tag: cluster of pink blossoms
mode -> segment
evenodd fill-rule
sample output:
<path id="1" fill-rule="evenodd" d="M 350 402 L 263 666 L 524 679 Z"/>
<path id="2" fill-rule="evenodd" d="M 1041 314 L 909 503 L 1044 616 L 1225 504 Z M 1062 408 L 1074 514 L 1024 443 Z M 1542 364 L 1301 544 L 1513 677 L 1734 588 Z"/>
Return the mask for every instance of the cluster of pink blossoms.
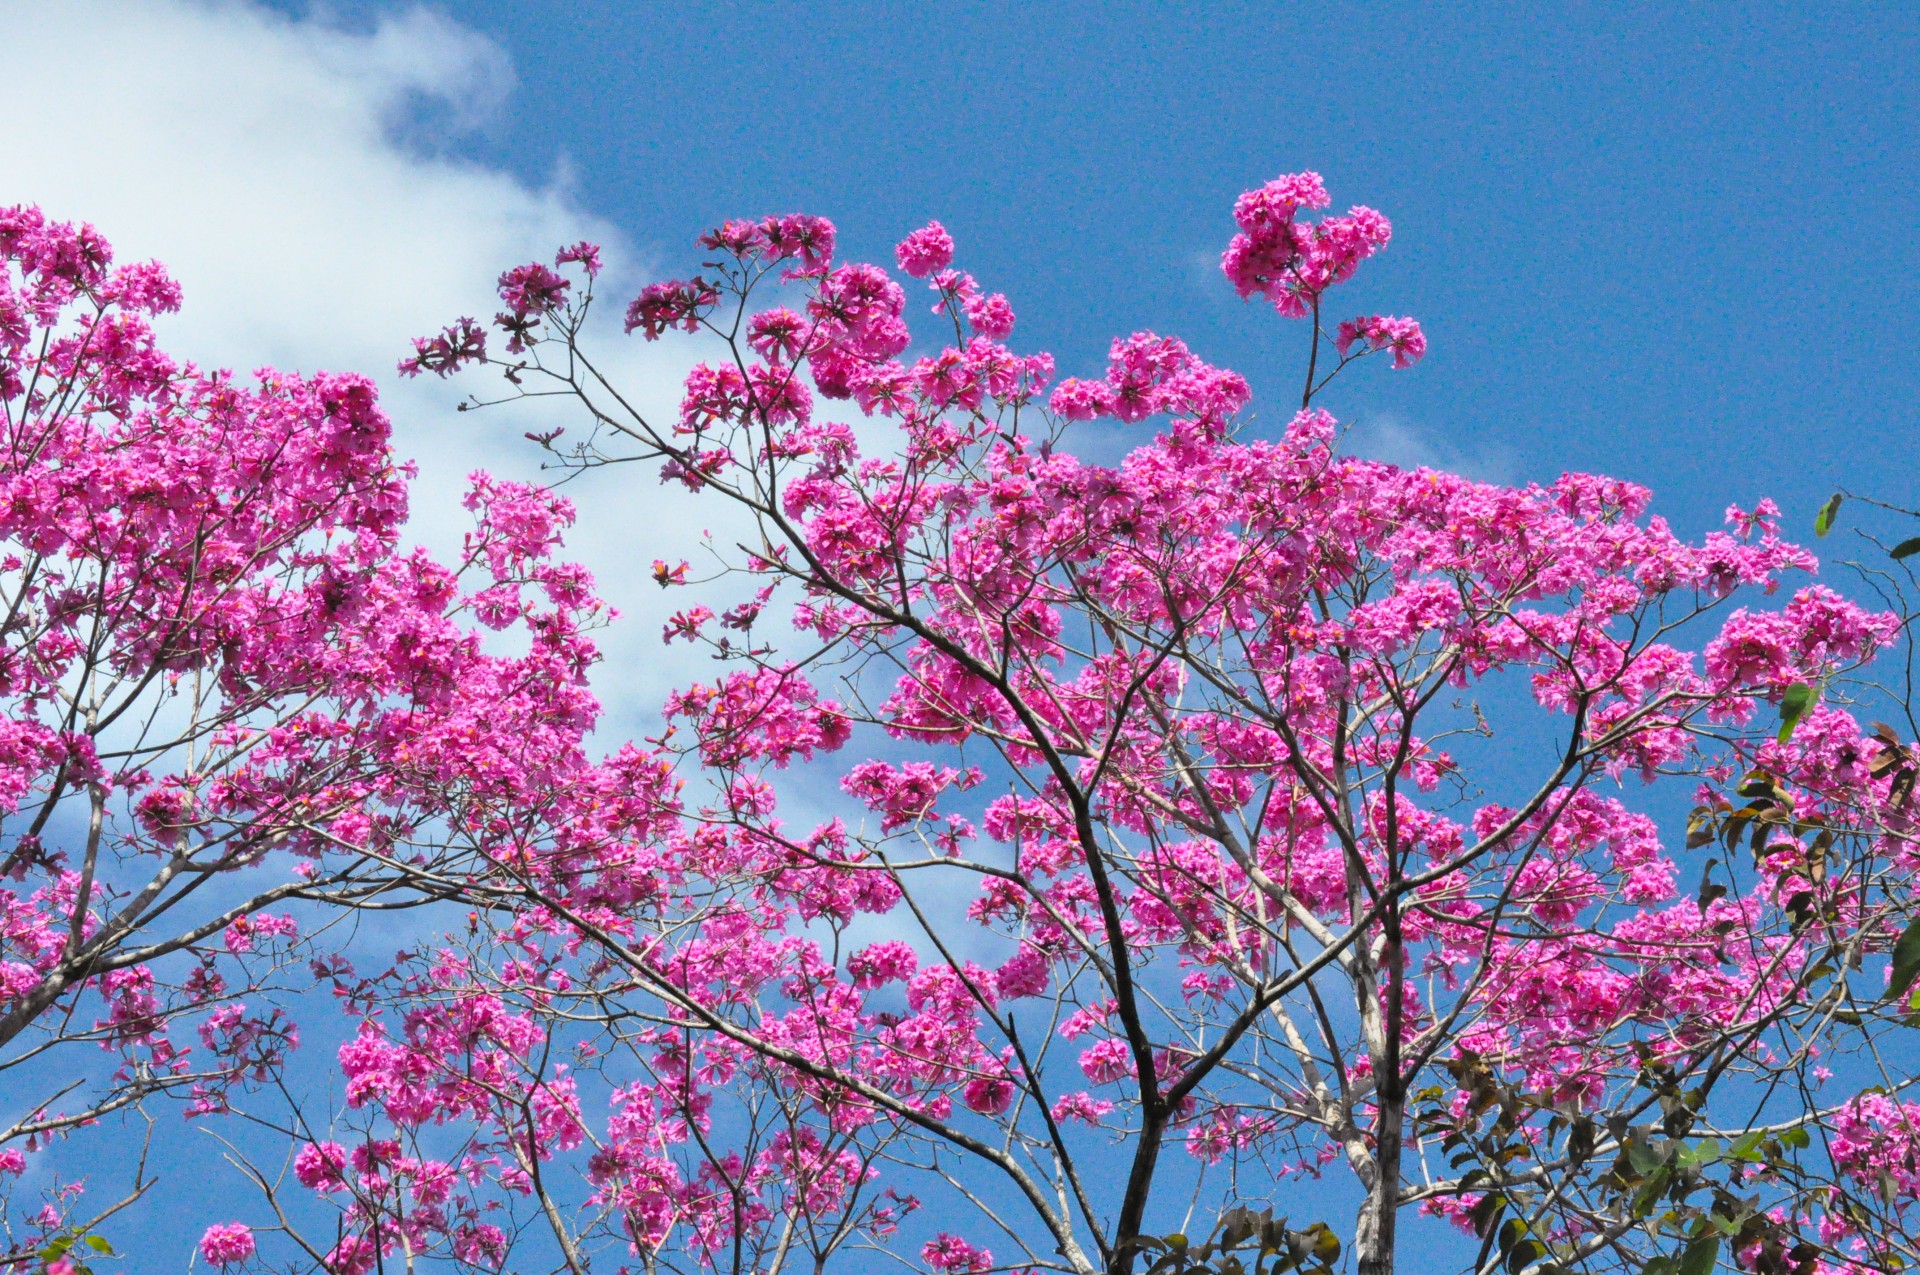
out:
<path id="1" fill-rule="evenodd" d="M 254 1254 L 256 1247 L 251 1230 L 245 1225 L 229 1223 L 210 1226 L 203 1235 L 199 1245 L 201 1255 L 208 1264 L 223 1266 L 243 1263 Z"/>
<path id="2" fill-rule="evenodd" d="M 401 545 L 409 470 L 392 455 L 390 427 L 365 377 L 263 371 L 248 380 L 178 362 L 157 345 L 151 320 L 179 307 L 180 292 L 156 264 L 118 265 L 97 232 L 17 208 L 0 210 L 0 583 L 10 620 L 0 646 L 0 811 L 9 817 L 0 863 L 0 1051 L 21 1116 L 0 1147 L 0 1170 L 128 1102 L 171 1093 L 189 1117 L 225 1113 L 233 1092 L 281 1077 L 301 1032 L 279 997 L 310 964 L 319 979 L 352 981 L 346 958 L 322 946 L 327 909 L 366 899 L 425 902 L 410 871 L 479 880 L 518 844 L 502 809 L 526 809 L 588 772 L 583 739 L 599 712 L 584 677 L 597 655 L 587 633 L 608 615 L 584 570 L 551 559 L 572 509 L 548 490 L 476 476 L 468 505 L 476 520 L 457 569 Z M 566 291 L 542 275 L 510 280 L 515 320 L 534 325 Z M 246 1227 L 220 1225 L 201 1244 L 208 1263 L 239 1264 L 254 1248 Z M 485 341 L 471 332 L 431 357 L 481 358 Z M 592 270 L 591 246 L 577 246 L 561 263 Z M 510 631 L 503 655 L 482 638 L 487 630 Z M 617 763 L 589 773 L 617 783 Z"/>
<path id="3" fill-rule="evenodd" d="M 1345 215 L 1308 223 L 1298 219 L 1300 211 L 1326 209 L 1331 201 L 1318 173 L 1307 172 L 1284 176 L 1239 196 L 1233 215 L 1240 228 L 1222 256 L 1222 270 L 1243 298 L 1258 295 L 1270 300 L 1280 314 L 1296 318 L 1318 313 L 1321 298 L 1330 287 L 1350 279 L 1359 263 L 1387 245 L 1393 232 L 1388 219 L 1372 209 L 1357 205 Z"/>
<path id="4" fill-rule="evenodd" d="M 1390 351 L 1394 368 L 1407 368 L 1419 360 L 1426 352 L 1426 338 L 1417 321 L 1410 318 L 1374 315 L 1342 322 L 1337 330 L 1336 348 L 1344 358 L 1356 343 L 1361 343 L 1370 351 Z"/>
<path id="5" fill-rule="evenodd" d="M 1828 949 L 1882 954 L 1892 925 L 1876 891 L 1913 869 L 1898 740 L 1864 730 L 1834 694 L 1779 727 L 1783 705 L 1830 689 L 1899 638 L 1897 621 L 1795 577 L 1817 568 L 1764 503 L 1693 543 L 1651 514 L 1645 488 L 1590 474 L 1513 487 L 1344 455 L 1333 416 L 1310 403 L 1265 435 L 1249 427 L 1250 384 L 1156 332 L 1117 339 L 1103 374 L 1053 383 L 1053 359 L 1011 349 L 1012 306 L 956 268 L 953 238 L 934 222 L 897 246 L 897 265 L 931 290 L 952 342 L 915 355 L 905 286 L 882 266 L 835 260 L 833 227 L 814 217 L 729 222 L 705 237 L 702 274 L 650 286 L 629 309 L 629 331 L 712 331 L 729 352 L 693 368 L 669 420 L 637 419 L 568 382 L 686 489 L 745 505 L 763 537 L 744 553 L 745 593 L 683 609 L 667 634 L 704 645 L 725 667 L 669 698 L 675 732 L 606 762 L 553 769 L 538 800 L 504 780 L 466 808 L 516 904 L 475 908 L 466 945 L 364 991 L 405 1028 L 368 1023 L 339 1056 L 372 1159 L 349 1165 L 344 1141 L 308 1147 L 302 1181 L 340 1205 L 355 1269 L 395 1244 L 460 1251 L 493 1204 L 537 1197 L 558 1163 L 576 1156 L 610 1235 L 638 1254 L 759 1262 L 812 1243 L 811 1261 L 894 1239 L 919 1201 L 881 1191 L 978 1171 L 1023 1204 L 1014 1260 L 1106 1268 L 1114 1245 L 1176 1220 L 1164 1195 L 1128 1188 L 1170 1141 L 1221 1173 L 1221 1200 L 1346 1161 L 1367 1185 L 1410 1178 L 1381 1129 L 1479 1147 L 1497 1094 L 1526 1096 L 1502 1170 L 1551 1147 L 1570 1113 L 1644 1134 L 1645 1078 L 1799 1066 L 1759 1040 L 1772 1023 L 1832 1032 L 1809 990 Z M 1238 292 L 1318 323 L 1323 300 L 1391 235 L 1378 212 L 1302 220 L 1330 202 L 1317 175 L 1297 173 L 1242 196 L 1223 266 Z M 574 363 L 591 253 L 504 274 L 500 319 L 523 379 L 555 342 Z M 1414 321 L 1375 314 L 1339 326 L 1334 347 L 1410 365 L 1426 348 Z M 1157 437 L 1102 465 L 1060 447 L 1070 422 L 1159 420 Z M 855 808 L 791 822 L 793 784 L 851 749 L 838 786 Z M 1844 1172 L 1895 1153 L 1889 1110 L 1861 1108 L 1834 1163 Z M 529 496 L 496 516 L 500 532 L 544 554 L 562 516 Z M 997 1260 L 972 1240 L 942 1231 L 917 1250 L 928 1271 L 985 1271 Z M 1422 1184 L 1419 1207 L 1469 1220 L 1486 1193 L 1466 1174 Z M 1633 786 L 1677 784 L 1699 805 L 1687 834 L 1636 806 Z M 1575 1242 L 1601 1224 L 1571 1194 L 1536 1199 L 1556 1240 Z M 473 1153 L 457 1165 L 413 1152 L 412 1131 L 443 1124 L 470 1132 Z M 459 324 L 409 360 L 416 372 L 486 357 Z M 1830 1203 L 1781 1177 L 1769 1183 L 1782 1219 L 1812 1227 Z M 782 600 L 810 648 L 790 655 L 756 618 Z M 465 1185 L 441 1200 L 409 1193 L 445 1166 Z"/>

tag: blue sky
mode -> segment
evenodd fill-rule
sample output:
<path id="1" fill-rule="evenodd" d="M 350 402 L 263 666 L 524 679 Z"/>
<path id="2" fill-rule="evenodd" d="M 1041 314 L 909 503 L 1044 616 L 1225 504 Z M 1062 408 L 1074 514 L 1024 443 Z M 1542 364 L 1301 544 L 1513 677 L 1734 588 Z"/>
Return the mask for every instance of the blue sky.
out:
<path id="1" fill-rule="evenodd" d="M 475 3 L 436 9 L 361 3 L 62 5 L 0 0 L 0 27 L 18 39 L 0 109 L 31 123 L 9 139 L 0 197 L 95 221 L 126 250 L 175 262 L 189 290 L 178 346 L 208 362 L 359 368 L 382 374 L 402 451 L 422 459 L 422 535 L 457 535 L 449 494 L 472 465 L 531 475 L 520 419 L 455 419 L 445 387 L 391 379 L 406 337 L 483 306 L 496 271 L 586 232 L 617 244 L 621 278 L 685 270 L 696 234 L 724 216 L 807 210 L 835 218 L 846 257 L 886 260 L 900 235 L 936 216 L 959 238 L 962 264 L 1019 311 L 1018 347 L 1053 349 L 1066 373 L 1097 370 L 1112 336 L 1151 327 L 1249 375 L 1266 420 L 1286 413 L 1305 330 L 1235 298 L 1216 268 L 1235 194 L 1287 170 L 1319 169 L 1339 207 L 1364 202 L 1394 219 L 1395 242 L 1346 289 L 1342 306 L 1418 316 L 1433 348 L 1415 371 L 1366 368 L 1329 397 L 1368 451 L 1519 482 L 1586 468 L 1644 481 L 1683 532 L 1716 526 L 1725 505 L 1774 495 L 1799 533 L 1835 486 L 1913 501 L 1920 390 L 1910 330 L 1919 293 L 1920 99 L 1905 84 L 1920 61 L 1920 6 L 1647 8 L 1627 15 L 1555 5 L 1446 11 L 1114 4 L 945 6 Z M 608 479 L 586 487 L 579 550 L 637 624 L 608 638 L 607 697 L 639 706 L 686 670 L 660 658 L 644 562 L 676 554 L 667 518 L 636 532 Z M 654 399 L 678 398 L 671 363 L 636 346 L 623 367 Z"/>
<path id="2" fill-rule="evenodd" d="M 1678 522 L 1699 527 L 1731 501 L 1770 492 L 1801 516 L 1839 483 L 1898 497 L 1911 485 L 1917 380 L 1908 332 L 1919 291 L 1920 100 L 1907 81 L 1920 49 L 1920 8 L 1905 6 L 1648 6 L 1624 15 L 1593 7 L 1469 7 L 1417 16 L 1389 7 L 983 5 L 914 14 L 891 5 L 581 5 L 475 4 L 458 13 L 510 56 L 520 84 L 479 132 L 451 145 L 534 178 L 565 158 L 577 200 L 678 264 L 692 235 L 722 216 L 805 209 L 835 217 L 852 254 L 880 255 L 901 232 L 937 215 L 959 236 L 966 265 L 1015 300 L 1025 342 L 1056 350 L 1068 368 L 1094 365 L 1110 336 L 1143 327 L 1172 332 L 1256 379 L 1293 365 L 1300 329 L 1238 304 L 1213 269 L 1235 193 L 1285 170 L 1319 168 L 1336 200 L 1381 208 L 1397 227 L 1390 254 L 1369 264 L 1346 303 L 1421 317 L 1434 351 L 1415 373 L 1365 376 L 1340 404 L 1350 413 L 1394 422 L 1380 446 L 1520 480 L 1596 468 L 1649 482 Z M 339 5 L 337 21 L 368 24 L 383 6 Z"/>

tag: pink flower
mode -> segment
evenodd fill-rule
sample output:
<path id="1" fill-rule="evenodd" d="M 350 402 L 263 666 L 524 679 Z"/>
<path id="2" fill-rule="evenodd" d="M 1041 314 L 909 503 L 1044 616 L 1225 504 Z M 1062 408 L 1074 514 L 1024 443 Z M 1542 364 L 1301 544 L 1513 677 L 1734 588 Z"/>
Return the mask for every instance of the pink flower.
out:
<path id="1" fill-rule="evenodd" d="M 564 248 L 557 253 L 555 261 L 556 267 L 575 262 L 580 265 L 589 277 L 597 276 L 601 269 L 600 246 L 587 241 L 581 241 Z"/>
<path id="2" fill-rule="evenodd" d="M 560 308 L 572 283 L 544 265 L 533 263 L 504 272 L 499 280 L 498 288 L 501 299 L 516 316 L 543 315 Z"/>
<path id="3" fill-rule="evenodd" d="M 1279 178 L 1260 189 L 1242 194 L 1233 212 L 1241 229 L 1222 256 L 1222 269 L 1242 297 L 1265 296 L 1283 316 L 1302 317 L 1315 311 L 1325 290 L 1351 276 L 1359 262 L 1385 246 L 1392 236 L 1387 218 L 1370 208 L 1355 206 L 1345 216 L 1327 218 L 1316 224 L 1296 220 L 1297 211 L 1328 207 L 1329 199 L 1317 173 L 1300 173 Z"/>
<path id="4" fill-rule="evenodd" d="M 411 378 L 426 370 L 443 379 L 471 363 L 485 362 L 487 333 L 471 318 L 463 317 L 433 338 L 414 338 L 415 354 L 399 363 L 399 372 Z"/>
<path id="5" fill-rule="evenodd" d="M 1073 1121 L 1096 1127 L 1116 1108 L 1112 1102 L 1095 1098 L 1085 1090 L 1065 1095 L 1056 1101 L 1050 1111 L 1054 1120 L 1062 1123 Z"/>
<path id="6" fill-rule="evenodd" d="M 627 333 L 640 329 L 647 340 L 654 340 L 671 328 L 680 327 L 690 332 L 698 331 L 700 320 L 719 300 L 718 292 L 705 280 L 696 278 L 684 281 L 670 281 L 648 285 L 627 309 L 625 327 Z"/>
<path id="7" fill-rule="evenodd" d="M 942 1232 L 922 1247 L 922 1258 L 932 1270 L 947 1275 L 972 1275 L 990 1270 L 993 1264 L 990 1250 L 976 1248 L 958 1237 Z"/>
<path id="8" fill-rule="evenodd" d="M 969 299 L 964 305 L 964 312 L 974 331 L 992 341 L 1004 341 L 1012 332 L 1015 320 L 1011 305 L 1003 294 L 996 293 Z"/>
<path id="9" fill-rule="evenodd" d="M 913 232 L 896 246 L 896 256 L 902 270 L 912 277 L 923 278 L 933 273 L 947 268 L 953 258 L 954 244 L 950 235 L 938 221 L 932 221 L 922 228 Z"/>
<path id="10" fill-rule="evenodd" d="M 1004 1077 L 978 1077 L 968 1082 L 963 1091 L 963 1101 L 968 1108 L 981 1114 L 996 1115 L 1006 1110 L 1010 1104 L 1015 1088 L 1011 1080 Z"/>
<path id="11" fill-rule="evenodd" d="M 243 1262 L 255 1253 L 255 1242 L 250 1228 L 238 1222 L 212 1225 L 206 1230 L 199 1244 L 201 1255 L 210 1263 L 225 1266 Z"/>
<path id="12" fill-rule="evenodd" d="M 797 214 L 764 218 L 760 224 L 769 260 L 797 258 L 800 264 L 798 270 L 790 273 L 790 277 L 818 275 L 828 269 L 834 250 L 837 229 L 827 218 L 812 215 Z"/>
<path id="13" fill-rule="evenodd" d="M 877 988 L 895 981 L 904 981 L 912 977 L 917 969 L 917 957 L 911 945 L 896 939 L 871 945 L 856 952 L 849 958 L 848 967 L 855 986 L 867 989 Z"/>
<path id="14" fill-rule="evenodd" d="M 1427 342 L 1418 322 L 1410 318 L 1374 315 L 1342 322 L 1337 330 L 1336 347 L 1344 358 L 1356 342 L 1366 344 L 1368 352 L 1391 351 L 1393 368 L 1403 369 L 1418 361 L 1426 352 Z"/>
<path id="15" fill-rule="evenodd" d="M 1031 944 L 1023 944 L 1017 953 L 998 969 L 995 976 L 1000 996 L 1009 999 L 1038 996 L 1048 987 L 1050 962 L 1045 954 Z"/>
<path id="16" fill-rule="evenodd" d="M 1066 378 L 1054 389 L 1049 401 L 1050 409 L 1067 420 L 1087 420 L 1111 413 L 1113 409 L 1113 397 L 1111 389 L 1103 382 Z"/>
<path id="17" fill-rule="evenodd" d="M 1115 1083 L 1134 1074 L 1132 1053 L 1126 1042 L 1118 1038 L 1109 1037 L 1098 1041 L 1083 1050 L 1079 1059 L 1081 1069 L 1093 1083 L 1106 1084 Z"/>
<path id="18" fill-rule="evenodd" d="M 344 1185 L 347 1153 L 339 1143 L 307 1143 L 297 1154 L 294 1161 L 295 1176 L 302 1185 L 310 1189 L 324 1191 L 338 1189 Z"/>

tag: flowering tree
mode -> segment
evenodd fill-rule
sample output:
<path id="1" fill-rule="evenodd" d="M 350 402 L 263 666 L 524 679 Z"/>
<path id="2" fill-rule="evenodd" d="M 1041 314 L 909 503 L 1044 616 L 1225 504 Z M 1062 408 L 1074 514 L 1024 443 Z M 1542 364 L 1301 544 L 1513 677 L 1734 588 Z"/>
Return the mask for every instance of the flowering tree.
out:
<path id="1" fill-rule="evenodd" d="M 1362 1275 L 1391 1271 L 1406 1209 L 1458 1226 L 1457 1270 L 1882 1270 L 1914 1255 L 1907 1219 L 1918 1187 L 1909 1069 L 1878 1046 L 1906 1012 L 1920 949 L 1911 927 L 1910 746 L 1849 713 L 1851 673 L 1899 636 L 1899 623 L 1795 577 L 1815 570 L 1766 501 L 1694 544 L 1676 537 L 1635 484 L 1581 474 L 1518 489 L 1345 457 L 1319 395 L 1353 363 L 1379 354 L 1406 368 L 1426 351 L 1417 323 L 1379 314 L 1333 323 L 1329 293 L 1390 239 L 1388 220 L 1366 207 L 1332 217 L 1318 176 L 1299 173 L 1242 195 L 1222 268 L 1237 291 L 1309 326 L 1299 410 L 1277 431 L 1251 427 L 1248 382 L 1153 332 L 1116 340 L 1105 374 L 1054 381 L 1051 357 L 1011 349 L 1012 306 L 952 267 L 953 241 L 935 222 L 898 245 L 900 270 L 927 283 L 947 346 L 912 358 L 905 287 L 883 267 L 836 262 L 832 224 L 807 215 L 728 223 L 704 237 L 701 273 L 648 287 L 627 309 L 628 332 L 705 334 L 676 419 L 651 419 L 600 370 L 586 326 L 599 259 L 587 244 L 503 274 L 494 332 L 468 319 L 419 344 L 406 373 L 503 368 L 508 395 L 572 395 L 590 427 L 583 443 L 539 439 L 569 468 L 644 458 L 748 527 L 708 582 L 659 561 L 661 585 L 708 591 L 666 627 L 719 660 L 715 675 L 672 696 L 666 736 L 577 773 L 536 824 L 500 806 L 475 899 L 511 899 L 368 994 L 408 1011 L 401 1031 L 369 1017 L 343 1054 L 353 1130 L 302 1150 L 300 1181 L 341 1207 L 334 1269 L 369 1270 L 382 1253 L 442 1251 L 491 1271 L 515 1236 L 478 1216 L 535 1201 L 565 1269 L 585 1271 L 609 1242 L 651 1269 L 827 1270 L 930 1212 L 921 1262 L 934 1271 L 1197 1269 L 1251 1245 L 1266 1269 L 1330 1269 L 1347 1243 Z M 1243 1211 L 1323 1174 L 1345 1179 L 1353 1227 L 1296 1226 Z M 1076 459 L 1065 438 L 1155 419 L 1160 431 L 1111 466 Z M 454 1159 L 430 1151 L 449 1125 L 467 1130 Z"/>
<path id="2" fill-rule="evenodd" d="M 157 347 L 149 320 L 179 306 L 179 289 L 155 264 L 113 267 L 109 245 L 90 227 L 47 222 L 35 208 L 0 210 L 0 608 L 0 865 L 0 1187 L 20 1177 L 48 1141 L 172 1095 L 190 1116 L 223 1112 L 237 1089 L 276 1078 L 299 1037 L 289 1000 L 305 983 L 351 977 L 338 937 L 323 937 L 339 910 L 408 909 L 444 896 L 435 874 L 458 875 L 467 805 L 569 763 L 595 710 L 580 684 L 591 651 L 578 632 L 598 609 L 584 574 L 546 561 L 564 507 L 543 492 L 482 482 L 471 500 L 479 521 L 457 570 L 397 547 L 406 511 L 406 476 L 388 453 L 388 425 L 365 378 L 261 373 L 251 383 L 177 363 Z M 64 1260 L 99 1217 L 56 1181 L 41 1209 L 15 1202 L 0 1268 Z M 523 655 L 488 655 L 473 618 L 524 632 Z M 129 1155 L 134 1199 L 152 1184 L 141 1153 Z M 519 600 L 528 585 L 545 591 L 542 606 Z"/>
<path id="3" fill-rule="evenodd" d="M 1904 734 L 1854 718 L 1855 670 L 1901 637 L 1897 622 L 1808 581 L 1774 509 L 1730 510 L 1728 530 L 1686 543 L 1615 479 L 1508 488 L 1349 458 L 1319 402 L 1359 360 L 1416 362 L 1426 339 L 1414 321 L 1324 308 L 1389 225 L 1371 209 L 1314 218 L 1329 202 L 1317 176 L 1293 175 L 1242 196 L 1224 273 L 1242 295 L 1306 323 L 1307 360 L 1291 418 L 1263 431 L 1248 414 L 1250 385 L 1178 341 L 1139 332 L 1115 343 L 1105 374 L 1055 381 L 1052 359 L 1009 346 L 1010 301 L 952 268 L 953 242 L 937 224 L 898 249 L 952 344 L 911 356 L 906 290 L 888 269 L 837 261 L 828 222 L 810 216 L 727 223 L 704 238 L 700 273 L 647 288 L 627 323 L 649 339 L 683 329 L 702 343 L 679 413 L 654 421 L 601 371 L 588 325 L 599 255 L 589 244 L 507 272 L 493 328 L 465 320 L 421 343 L 404 370 L 446 375 L 490 363 L 512 397 L 562 393 L 590 427 L 570 446 L 540 435 L 559 462 L 582 470 L 635 458 L 733 512 L 708 578 L 659 562 L 663 587 L 702 591 L 666 627 L 716 660 L 667 704 L 669 729 L 596 759 L 582 745 L 592 594 L 579 572 L 551 565 L 562 501 L 488 480 L 476 485 L 479 523 L 457 574 L 394 548 L 400 489 L 362 383 L 267 376 L 256 389 L 170 367 L 117 400 L 114 377 L 65 370 L 73 346 L 22 337 L 14 418 L 78 441 L 13 463 L 87 509 L 17 573 L 58 573 L 32 624 L 115 636 L 82 654 L 12 720 L 48 720 L 61 759 L 27 772 L 20 812 L 73 788 L 58 768 L 90 740 L 99 835 L 48 815 L 24 872 L 137 882 L 184 860 L 153 898 L 142 884 L 89 887 L 18 948 L 32 989 L 67 982 L 20 1018 L 64 1048 L 118 961 L 154 969 L 153 1028 L 94 1029 L 211 1109 L 255 1059 L 271 1074 L 284 1047 L 257 1010 L 215 1021 L 238 986 L 269 991 L 258 909 L 439 905 L 391 967 L 359 974 L 319 951 L 353 1037 L 338 1050 L 345 1109 L 291 1092 L 284 1166 L 237 1156 L 265 1211 L 204 1235 L 204 1261 L 360 1273 L 440 1264 L 463 1270 L 863 1270 L 884 1254 L 941 1273 L 1235 1269 L 1388 1272 L 1429 1214 L 1424 1264 L 1509 1273 L 1886 1270 L 1915 1257 L 1912 1069 L 1883 1045 L 1913 1010 L 1911 792 L 1920 771 Z M 103 263 L 0 331 L 48 332 L 61 306 L 151 348 Z M 159 449 L 104 508 L 66 469 Z M 149 712 L 87 718 L 73 686 L 119 677 Z M 171 1072 L 150 1060 L 175 1023 L 207 1024 L 206 1054 Z M 1118 464 L 1076 458 L 1074 433 L 1143 428 Z M 19 219 L 29 273 L 83 235 Z"/>

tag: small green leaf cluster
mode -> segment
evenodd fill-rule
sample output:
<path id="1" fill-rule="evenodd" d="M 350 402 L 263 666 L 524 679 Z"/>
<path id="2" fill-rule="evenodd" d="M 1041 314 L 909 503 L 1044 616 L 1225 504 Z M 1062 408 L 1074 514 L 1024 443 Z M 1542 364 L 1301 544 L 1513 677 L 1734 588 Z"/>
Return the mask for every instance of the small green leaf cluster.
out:
<path id="1" fill-rule="evenodd" d="M 95 1275 L 94 1268 L 78 1258 L 90 1255 L 112 1258 L 118 1256 L 110 1242 L 102 1236 L 88 1233 L 82 1229 L 69 1229 L 56 1234 L 34 1254 L 44 1266 L 51 1266 L 65 1257 L 68 1264 L 66 1269 L 77 1275 Z"/>
<path id="2" fill-rule="evenodd" d="M 1153 1256 L 1147 1275 L 1331 1275 L 1343 1249 L 1340 1240 L 1325 1223 L 1317 1222 L 1301 1230 L 1290 1229 L 1285 1218 L 1274 1219 L 1271 1208 L 1257 1212 L 1243 1206 L 1224 1212 L 1208 1240 L 1197 1244 L 1178 1231 L 1163 1237 L 1143 1236 L 1133 1241 L 1139 1252 Z"/>

